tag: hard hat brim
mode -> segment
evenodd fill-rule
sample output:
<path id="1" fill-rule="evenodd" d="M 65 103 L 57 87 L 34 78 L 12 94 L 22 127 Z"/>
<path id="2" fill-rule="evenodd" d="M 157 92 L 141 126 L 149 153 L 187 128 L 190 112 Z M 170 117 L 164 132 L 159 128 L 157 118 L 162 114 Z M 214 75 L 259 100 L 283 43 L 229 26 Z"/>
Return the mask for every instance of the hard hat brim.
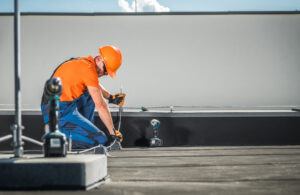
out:
<path id="1" fill-rule="evenodd" d="M 116 76 L 116 72 L 115 72 L 108 70 L 107 69 L 108 74 L 111 78 L 115 78 Z"/>

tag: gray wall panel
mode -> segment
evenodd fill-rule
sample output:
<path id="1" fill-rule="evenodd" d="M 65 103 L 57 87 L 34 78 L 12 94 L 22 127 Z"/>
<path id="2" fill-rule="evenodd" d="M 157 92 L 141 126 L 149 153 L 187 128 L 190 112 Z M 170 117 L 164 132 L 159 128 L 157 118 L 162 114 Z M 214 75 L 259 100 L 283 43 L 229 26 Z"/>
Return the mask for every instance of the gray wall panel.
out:
<path id="1" fill-rule="evenodd" d="M 13 17 L 7 16 L 1 16 L 0 19 L 0 81 L 1 85 L 0 96 L 0 108 L 14 108 L 14 87 L 13 89 L 14 83 L 14 75 L 13 69 L 14 65 L 13 46 L 13 40 L 14 36 L 13 31 Z"/>
<path id="2" fill-rule="evenodd" d="M 107 78 L 99 80 L 112 92 L 118 92 L 121 85 L 128 96 L 127 106 L 152 106 L 165 105 L 206 106 L 291 106 L 300 105 L 300 14 L 266 15 L 194 15 L 104 16 L 22 16 L 22 72 L 23 108 L 37 109 L 39 105 L 43 84 L 57 64 L 71 56 L 96 55 L 98 46 L 105 44 L 116 44 L 122 49 L 124 56 L 124 65 L 119 72 L 118 78 L 114 80 Z M 0 16 L 0 82 L 5 84 L 0 96 L 0 108 L 14 107 L 8 105 L 13 103 L 13 33 L 12 16 Z"/>

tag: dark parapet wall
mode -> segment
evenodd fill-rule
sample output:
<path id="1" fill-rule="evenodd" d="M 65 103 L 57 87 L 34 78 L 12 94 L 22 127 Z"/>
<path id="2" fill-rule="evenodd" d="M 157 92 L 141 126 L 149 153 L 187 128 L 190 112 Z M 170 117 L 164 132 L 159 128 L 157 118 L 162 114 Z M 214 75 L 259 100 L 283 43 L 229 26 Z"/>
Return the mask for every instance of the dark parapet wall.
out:
<path id="1" fill-rule="evenodd" d="M 143 113 L 127 114 L 122 121 L 122 129 L 125 137 L 123 145 L 128 147 L 139 146 L 144 146 L 148 144 L 151 137 L 153 137 L 153 131 L 150 125 L 150 121 L 155 118 L 161 122 L 161 126 L 159 134 L 163 141 L 165 146 L 225 146 L 260 145 L 293 145 L 300 144 L 300 112 L 227 112 L 217 111 L 219 112 L 170 113 Z"/>
<path id="2" fill-rule="evenodd" d="M 124 112 L 121 122 L 121 130 L 124 136 L 123 147 L 130 147 L 139 146 L 144 147 L 149 145 L 149 140 L 153 135 L 153 131 L 149 122 L 154 118 L 158 119 L 162 123 L 159 132 L 159 137 L 163 140 L 164 146 L 228 146 L 251 145 L 300 145 L 300 113 L 291 111 L 287 112 L 221 112 L 207 113 L 202 112 L 196 113 L 168 113 L 146 112 Z M 37 112 L 26 112 L 23 116 L 23 125 L 25 126 L 24 135 L 40 140 L 43 134 L 43 124 L 41 115 Z M 10 128 L 14 118 L 13 113 L 2 113 L 0 116 L 0 137 L 11 133 Z M 11 140 L 0 143 L 0 150 L 6 150 L 11 149 Z M 95 117 L 95 122 L 98 127 L 106 132 L 106 130 L 100 121 L 99 117 Z M 24 149 L 41 149 L 27 142 Z M 113 113 L 114 123 L 118 123 L 117 113 Z"/>
<path id="3" fill-rule="evenodd" d="M 160 134 L 165 146 L 222 146 L 245 145 L 289 145 L 300 144 L 300 117 L 220 117 L 216 118 L 210 117 L 200 118 L 202 117 L 180 118 L 165 117 L 163 118 L 157 118 L 162 124 Z M 148 124 L 151 118 L 143 118 L 125 117 L 123 122 L 125 139 L 123 144 L 127 146 L 142 146 L 148 143 L 148 141 L 152 136 L 152 131 Z"/>

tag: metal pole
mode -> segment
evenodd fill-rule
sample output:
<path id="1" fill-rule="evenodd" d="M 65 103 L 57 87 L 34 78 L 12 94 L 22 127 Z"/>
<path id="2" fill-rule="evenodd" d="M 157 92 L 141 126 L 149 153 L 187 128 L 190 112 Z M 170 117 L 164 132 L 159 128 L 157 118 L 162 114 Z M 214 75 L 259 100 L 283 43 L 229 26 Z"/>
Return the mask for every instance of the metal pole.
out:
<path id="1" fill-rule="evenodd" d="M 118 129 L 120 132 L 121 124 L 122 114 L 123 110 L 123 106 L 119 106 L 119 118 Z M 121 84 L 120 92 L 122 95 L 122 86 Z"/>
<path id="2" fill-rule="evenodd" d="M 135 0 L 135 13 L 137 13 L 137 0 Z"/>
<path id="3" fill-rule="evenodd" d="M 13 128 L 13 146 L 15 157 L 21 157 L 23 156 L 22 135 L 22 127 L 21 100 L 21 75 L 20 44 L 20 17 L 19 2 L 18 0 L 14 0 L 14 57 L 15 71 L 14 69 L 15 77 L 15 124 Z"/>

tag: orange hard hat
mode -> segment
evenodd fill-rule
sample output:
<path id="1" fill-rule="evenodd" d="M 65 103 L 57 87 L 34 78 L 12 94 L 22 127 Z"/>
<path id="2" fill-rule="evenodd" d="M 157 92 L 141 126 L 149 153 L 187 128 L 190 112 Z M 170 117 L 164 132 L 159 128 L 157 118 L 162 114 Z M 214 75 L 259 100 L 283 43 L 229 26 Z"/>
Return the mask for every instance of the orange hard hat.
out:
<path id="1" fill-rule="evenodd" d="M 122 63 L 122 55 L 120 49 L 114 46 L 110 45 L 106 46 L 104 46 L 99 48 L 99 53 L 102 57 L 106 66 L 107 71 L 108 73 L 112 78 L 116 76 L 116 72 L 121 65 Z"/>

